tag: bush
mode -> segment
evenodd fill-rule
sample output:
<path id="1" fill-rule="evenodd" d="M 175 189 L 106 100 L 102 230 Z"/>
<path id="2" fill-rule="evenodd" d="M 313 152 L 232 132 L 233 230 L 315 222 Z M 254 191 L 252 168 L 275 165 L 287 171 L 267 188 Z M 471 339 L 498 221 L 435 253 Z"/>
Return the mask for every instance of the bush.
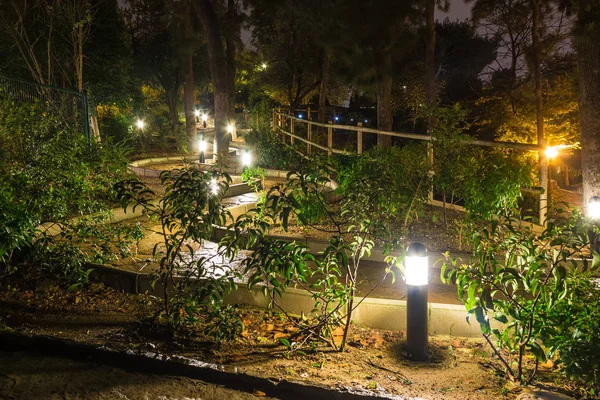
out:
<path id="1" fill-rule="evenodd" d="M 520 220 L 495 220 L 473 235 L 473 254 L 470 262 L 462 263 L 448 257 L 441 271 L 442 282 L 455 284 L 460 299 L 465 303 L 469 322 L 474 316 L 481 329 L 484 337 L 502 363 L 509 377 L 520 384 L 529 384 L 535 377 L 539 362 L 560 353 L 559 359 L 565 364 L 564 372 L 570 375 L 585 376 L 588 380 L 598 374 L 598 359 L 592 350 L 598 343 L 598 322 L 588 317 L 596 315 L 600 290 L 596 289 L 585 293 L 592 286 L 583 279 L 578 278 L 577 265 L 573 258 L 589 245 L 589 229 L 588 222 L 575 213 L 572 218 L 556 221 L 549 221 L 545 230 L 539 235 L 520 225 Z M 535 358 L 535 365 L 527 372 L 525 361 L 528 354 Z M 585 356 L 584 351 L 590 352 L 584 360 L 590 362 L 585 364 L 576 358 Z M 594 262 L 592 269 L 597 268 L 599 262 Z M 585 262 L 584 271 L 589 267 Z"/>
<path id="2" fill-rule="evenodd" d="M 349 202 L 354 204 L 358 211 L 368 214 L 371 218 L 385 216 L 391 219 L 403 218 L 405 227 L 413 215 L 417 214 L 427 200 L 430 183 L 429 174 L 429 167 L 426 155 L 427 150 L 425 145 L 421 143 L 412 143 L 401 147 L 376 147 L 367 151 L 361 156 L 347 156 L 337 159 L 336 166 L 338 170 L 337 179 L 339 183 L 338 193 L 347 198 Z"/>
<path id="3" fill-rule="evenodd" d="M 124 178 L 128 173 L 124 147 L 113 146 L 111 141 L 88 144 L 80 131 L 65 129 L 60 117 L 55 115 L 42 116 L 37 104 L 11 104 L 0 111 L 0 143 L 6 155 L 0 162 L 0 246 L 0 265 L 10 272 L 14 270 L 16 262 L 26 262 L 41 271 L 56 273 L 65 277 L 66 281 L 85 281 L 88 275 L 82 272 L 84 264 L 98 257 L 109 257 L 113 249 L 108 243 L 118 237 L 127 240 L 139 235 L 126 229 L 108 225 L 95 228 L 95 234 L 104 235 L 106 241 L 98 239 L 98 247 L 90 254 L 75 248 L 67 248 L 67 242 L 75 242 L 87 236 L 85 232 L 106 219 L 106 212 L 115 200 L 115 193 L 112 188 L 115 182 Z M 45 227 L 60 226 L 61 235 L 55 236 L 45 233 Z M 81 218 L 75 222 L 72 217 L 98 213 L 93 219 Z M 60 252 L 63 256 L 53 257 Z"/>
<path id="4" fill-rule="evenodd" d="M 277 135 L 268 128 L 262 128 L 259 130 L 251 130 L 245 137 L 246 143 L 254 148 L 256 154 L 255 161 L 257 165 L 264 168 L 290 170 L 298 169 L 303 164 L 303 158 L 282 142 Z"/>

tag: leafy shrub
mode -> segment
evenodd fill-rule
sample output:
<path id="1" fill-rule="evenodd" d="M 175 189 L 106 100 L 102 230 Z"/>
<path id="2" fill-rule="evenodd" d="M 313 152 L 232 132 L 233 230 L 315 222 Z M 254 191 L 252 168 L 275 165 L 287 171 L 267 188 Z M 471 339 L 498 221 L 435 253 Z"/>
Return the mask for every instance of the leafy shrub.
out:
<path id="1" fill-rule="evenodd" d="M 490 150 L 478 150 L 467 163 L 468 167 L 464 175 L 464 179 L 460 191 L 464 197 L 464 206 L 470 214 L 476 217 L 487 219 L 494 215 L 518 215 L 518 201 L 522 198 L 521 187 L 529 186 L 533 183 L 531 177 L 532 166 L 510 151 L 496 149 Z"/>
<path id="2" fill-rule="evenodd" d="M 83 132 L 63 129 L 65 125 L 58 115 L 40 115 L 40 109 L 37 104 L 19 104 L 11 103 L 0 111 L 0 145 L 7 156 L 0 161 L 0 226 L 0 263 L 9 273 L 15 269 L 14 261 L 25 262 L 42 272 L 53 272 L 65 277 L 65 281 L 80 282 L 88 277 L 82 269 L 86 262 L 93 261 L 94 256 L 73 248 L 67 249 L 65 241 L 83 241 L 79 234 L 92 227 L 84 227 L 86 221 L 92 224 L 98 224 L 106 218 L 105 213 L 115 199 L 115 193 L 112 189 L 113 183 L 127 176 L 127 161 L 124 148 L 112 145 L 110 140 L 89 145 L 83 137 Z M 118 227 L 105 226 L 97 229 L 97 234 L 104 230 L 106 237 L 119 236 Z M 61 227 L 61 234 L 55 237 L 40 230 L 41 225 Z M 73 221 L 73 217 L 99 212 L 98 218 Z M 48 253 L 55 250 L 62 255 L 57 258 Z M 133 238 L 123 231 L 123 237 Z"/>
<path id="3" fill-rule="evenodd" d="M 303 161 L 302 157 L 284 144 L 274 132 L 269 128 L 262 128 L 259 130 L 251 130 L 245 137 L 246 143 L 254 148 L 256 153 L 256 164 L 264 168 L 291 170 L 299 168 Z"/>
<path id="4" fill-rule="evenodd" d="M 229 340 L 241 332 L 242 325 L 237 316 L 223 304 L 223 296 L 235 287 L 234 278 L 239 277 L 238 272 L 214 260 L 220 259 L 221 253 L 214 257 L 198 257 L 190 244 L 202 245 L 203 241 L 209 239 L 215 225 L 224 226 L 231 216 L 220 202 L 231 181 L 229 175 L 218 171 L 204 172 L 187 165 L 185 168 L 162 172 L 160 181 L 165 188 L 165 194 L 157 204 L 149 201 L 153 193 L 142 183 L 136 180 L 123 181 L 116 186 L 124 209 L 140 207 L 150 216 L 158 219 L 162 227 L 163 242 L 161 247 L 157 245 L 154 249 L 154 257 L 159 259 L 160 266 L 154 277 L 155 282 L 162 285 L 164 303 L 162 313 L 173 333 L 181 332 L 185 326 L 204 321 L 205 331 L 218 340 Z"/>
<path id="5" fill-rule="evenodd" d="M 511 219 L 495 220 L 473 235 L 473 254 L 470 262 L 462 263 L 447 256 L 441 275 L 443 282 L 455 284 L 460 298 L 465 304 L 469 322 L 474 316 L 481 329 L 484 337 L 502 363 L 509 377 L 522 384 L 528 384 L 534 379 L 539 361 L 544 361 L 558 349 L 564 348 L 567 367 L 575 366 L 570 364 L 569 357 L 574 355 L 583 348 L 575 348 L 575 354 L 569 355 L 568 350 L 579 338 L 569 339 L 585 315 L 579 309 L 573 318 L 571 314 L 559 314 L 561 309 L 575 311 L 568 301 L 579 296 L 570 286 L 569 271 L 574 272 L 578 267 L 573 257 L 581 252 L 589 243 L 587 222 L 576 214 L 571 218 L 559 221 L 550 221 L 544 231 L 539 235 L 520 225 L 520 221 Z M 525 357 L 527 353 L 534 355 L 536 363 L 530 372 L 525 371 Z M 590 335 L 593 324 L 584 325 L 584 330 Z M 552 315 L 557 318 L 553 320 L 548 315 Z"/>
<path id="6" fill-rule="evenodd" d="M 568 275 L 566 284 L 568 289 L 566 296 L 547 310 L 547 327 L 542 334 L 544 344 L 548 347 L 548 354 L 558 358 L 554 365 L 561 365 L 561 371 L 571 378 L 580 379 L 597 391 L 600 378 L 600 355 L 597 350 L 600 346 L 600 288 L 597 282 L 590 273 L 573 271 Z"/>
<path id="7" fill-rule="evenodd" d="M 367 151 L 361 156 L 347 156 L 338 160 L 337 165 L 338 173 L 337 178 L 339 185 L 338 192 L 348 199 L 349 204 L 358 212 L 369 215 L 373 218 L 403 219 L 406 225 L 412 216 L 416 214 L 427 200 L 430 181 L 429 177 L 426 146 L 421 143 L 412 143 L 401 147 L 376 147 Z"/>

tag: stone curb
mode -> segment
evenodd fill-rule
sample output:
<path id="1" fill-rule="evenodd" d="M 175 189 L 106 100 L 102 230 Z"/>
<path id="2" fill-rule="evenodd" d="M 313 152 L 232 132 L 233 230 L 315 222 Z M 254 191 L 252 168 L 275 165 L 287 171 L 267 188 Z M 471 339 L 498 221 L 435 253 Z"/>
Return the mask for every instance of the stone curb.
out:
<path id="1" fill-rule="evenodd" d="M 47 336 L 31 336 L 8 332 L 0 332 L 0 349 L 7 352 L 22 351 L 34 351 L 44 354 L 103 364 L 133 372 L 148 373 L 160 375 L 183 376 L 226 387 L 232 389 L 252 393 L 256 391 L 264 392 L 267 396 L 284 399 L 302 399 L 365 400 L 388 399 L 402 400 L 404 398 L 384 392 L 376 393 L 365 390 L 363 394 L 340 391 L 329 387 L 318 385 L 308 385 L 301 383 L 284 380 L 276 381 L 230 370 L 216 364 L 206 363 L 195 359 L 178 356 L 169 356 L 159 353 L 128 351 L 120 351 L 106 347 L 95 346 Z"/>

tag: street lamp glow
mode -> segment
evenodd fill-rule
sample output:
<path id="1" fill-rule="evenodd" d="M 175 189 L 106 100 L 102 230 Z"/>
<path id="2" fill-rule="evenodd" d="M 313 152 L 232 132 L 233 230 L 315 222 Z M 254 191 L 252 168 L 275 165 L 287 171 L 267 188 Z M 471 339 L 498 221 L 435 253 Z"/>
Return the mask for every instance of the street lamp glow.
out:
<path id="1" fill-rule="evenodd" d="M 205 114 L 203 114 L 202 117 L 201 116 L 203 122 L 206 122 L 208 118 L 209 117 Z"/>
<path id="2" fill-rule="evenodd" d="M 251 153 L 247 151 L 244 151 L 242 155 L 241 162 L 242 160 L 242 165 L 246 166 L 250 166 L 252 161 Z"/>
<path id="3" fill-rule="evenodd" d="M 587 207 L 587 214 L 589 218 L 596 220 L 600 219 L 600 197 L 598 196 L 592 196 L 588 202 Z"/>
<path id="4" fill-rule="evenodd" d="M 195 112 L 195 116 L 197 119 L 200 115 L 200 111 L 196 109 Z"/>
<path id="5" fill-rule="evenodd" d="M 405 277 L 407 285 L 418 286 L 423 286 L 428 284 L 428 258 L 425 246 L 419 243 L 413 243 L 408 247 L 405 260 Z"/>
<path id="6" fill-rule="evenodd" d="M 548 146 L 545 151 L 546 156 L 548 159 L 552 159 L 558 156 L 559 153 L 558 148 L 557 146 Z"/>
<path id="7" fill-rule="evenodd" d="M 262 67 L 263 70 L 266 70 L 268 66 L 266 63 L 262 63 L 261 67 Z"/>
<path id="8" fill-rule="evenodd" d="M 304 118 L 303 117 L 303 114 L 299 114 L 298 117 L 300 119 Z"/>
<path id="9" fill-rule="evenodd" d="M 207 148 L 206 140 L 205 141 L 204 137 L 203 137 L 199 139 L 198 144 L 198 148 L 199 152 L 203 153 L 206 152 Z"/>
<path id="10" fill-rule="evenodd" d="M 227 127 L 227 132 L 231 134 L 232 132 L 233 134 L 233 125 L 229 124 Z"/>
<path id="11" fill-rule="evenodd" d="M 335 116 L 334 119 L 335 121 L 339 121 L 339 116 Z"/>
<path id="12" fill-rule="evenodd" d="M 138 128 L 141 129 L 143 129 L 145 124 L 143 120 L 139 119 L 138 119 L 136 123 Z"/>

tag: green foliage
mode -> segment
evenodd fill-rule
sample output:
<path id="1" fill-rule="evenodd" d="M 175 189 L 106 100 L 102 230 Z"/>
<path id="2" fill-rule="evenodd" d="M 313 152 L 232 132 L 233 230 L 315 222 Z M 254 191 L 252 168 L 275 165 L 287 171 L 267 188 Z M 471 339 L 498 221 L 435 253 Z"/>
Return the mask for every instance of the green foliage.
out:
<path id="1" fill-rule="evenodd" d="M 260 167 L 255 166 L 251 166 L 244 169 L 243 173 L 242 173 L 241 177 L 244 182 L 248 182 L 252 186 L 255 191 L 259 191 L 262 186 L 262 182 L 266 177 L 264 169 Z"/>
<path id="2" fill-rule="evenodd" d="M 286 184 L 274 186 L 267 194 L 266 200 L 259 208 L 241 216 L 229 228 L 234 232 L 220 243 L 232 256 L 241 247 L 254 250 L 243 262 L 245 275 L 249 277 L 249 286 L 263 285 L 264 294 L 270 297 L 272 305 L 286 312 L 277 301 L 291 284 L 309 291 L 314 301 L 314 309 L 309 316 L 304 316 L 299 320 L 292 319 L 304 337 L 301 343 L 293 347 L 294 352 L 310 341 L 324 340 L 340 351 L 344 349 L 353 310 L 358 306 L 354 301 L 361 259 L 370 254 L 376 243 L 384 247 L 386 254 L 393 244 L 387 225 L 375 218 L 369 220 L 367 212 L 357 213 L 350 200 L 341 200 L 339 213 L 335 212 L 335 205 L 328 203 L 327 198 L 331 190 L 331 167 L 324 164 L 309 171 L 289 173 Z M 329 242 L 325 249 L 317 255 L 310 255 L 305 244 L 268 237 L 271 226 L 279 224 L 287 231 L 290 220 L 294 219 L 304 224 L 312 225 L 307 211 L 307 205 L 319 207 L 331 229 Z M 343 341 L 337 346 L 332 337 L 332 330 L 339 325 L 344 325 Z M 390 274 L 394 276 L 395 257 L 389 257 L 389 263 L 384 279 Z M 365 187 L 362 191 L 369 191 L 370 187 Z"/>
<path id="3" fill-rule="evenodd" d="M 164 302 L 162 313 L 173 333 L 180 332 L 186 325 L 204 322 L 206 333 L 218 340 L 229 340 L 241 332 L 242 324 L 232 310 L 223 305 L 223 296 L 235 287 L 234 279 L 240 275 L 227 265 L 221 265 L 220 258 L 223 252 L 211 257 L 199 256 L 193 246 L 203 247 L 203 242 L 211 237 L 214 225 L 224 226 L 231 216 L 221 203 L 224 194 L 227 190 L 231 180 L 230 176 L 215 169 L 210 172 L 201 171 L 191 166 L 164 172 L 161 175 L 161 182 L 165 189 L 165 195 L 156 203 L 149 200 L 153 193 L 137 180 L 122 181 L 116 186 L 124 209 L 142 207 L 148 216 L 158 219 L 162 228 L 163 242 L 155 246 L 153 253 L 161 265 L 155 275 L 155 284 L 160 282 Z"/>
<path id="4" fill-rule="evenodd" d="M 259 130 L 251 130 L 245 137 L 246 143 L 254 148 L 256 153 L 256 165 L 266 168 L 289 170 L 295 169 L 302 164 L 302 157 L 285 145 L 279 138 L 268 126 Z"/>
<path id="5" fill-rule="evenodd" d="M 539 361 L 545 361 L 549 353 L 545 339 L 550 331 L 556 333 L 556 321 L 549 320 L 548 315 L 557 315 L 554 307 L 566 306 L 565 299 L 572 295 L 570 287 L 569 271 L 576 271 L 577 265 L 573 258 L 589 244 L 589 227 L 579 215 L 559 221 L 550 221 L 544 231 L 538 235 L 529 228 L 521 226 L 518 220 L 506 219 L 493 221 L 473 235 L 473 256 L 467 264 L 447 256 L 441 275 L 443 282 L 455 284 L 460 298 L 465 304 L 468 313 L 467 322 L 475 319 L 480 326 L 483 335 L 503 364 L 509 377 L 522 384 L 529 384 L 535 376 Z M 536 358 L 535 366 L 528 375 L 525 370 L 525 357 L 528 353 Z M 563 325 L 574 327 L 570 315 L 563 315 L 559 318 Z M 560 337 L 554 336 L 554 348 L 558 349 L 563 343 Z M 490 338 L 496 338 L 495 345 Z"/>
<path id="6" fill-rule="evenodd" d="M 389 219 L 385 222 L 390 223 L 392 219 L 403 219 L 405 226 L 420 209 L 427 200 L 430 181 L 429 177 L 426 146 L 421 143 L 412 143 L 401 147 L 376 147 L 367 151 L 361 156 L 349 156 L 344 160 L 338 161 L 337 165 L 339 186 L 338 192 L 347 199 L 347 207 L 354 212 Z"/>
<path id="7" fill-rule="evenodd" d="M 58 114 L 43 114 L 38 104 L 18 104 L 5 101 L 6 107 L 0 111 L 0 148 L 5 155 L 0 163 L 0 262 L 6 271 L 11 272 L 24 263 L 37 272 L 57 274 L 66 282 L 86 282 L 88 274 L 84 264 L 92 261 L 107 260 L 117 247 L 124 252 L 130 242 L 138 237 L 137 233 L 118 227 L 103 224 L 107 217 L 105 213 L 114 199 L 113 183 L 124 178 L 128 174 L 124 148 L 112 145 L 110 141 L 88 145 L 81 132 L 68 130 Z M 82 215 L 93 215 L 85 218 L 72 219 Z"/>
<path id="8" fill-rule="evenodd" d="M 471 216 L 488 219 L 495 215 L 518 215 L 518 200 L 522 197 L 521 188 L 533 185 L 531 174 L 533 166 L 513 151 L 494 149 L 480 149 L 466 162 L 468 169 L 465 173 L 463 182 L 460 188 L 460 192 L 464 197 L 464 206 Z"/>
<path id="9" fill-rule="evenodd" d="M 546 328 L 542 335 L 544 344 L 548 346 L 549 356 L 558 356 L 555 365 L 561 365 L 561 371 L 570 377 L 580 379 L 597 390 L 600 377 L 600 356 L 597 351 L 600 344 L 600 288 L 597 280 L 589 273 L 573 271 L 567 277 L 568 292 L 565 297 L 548 310 L 546 316 L 548 320 Z"/>

